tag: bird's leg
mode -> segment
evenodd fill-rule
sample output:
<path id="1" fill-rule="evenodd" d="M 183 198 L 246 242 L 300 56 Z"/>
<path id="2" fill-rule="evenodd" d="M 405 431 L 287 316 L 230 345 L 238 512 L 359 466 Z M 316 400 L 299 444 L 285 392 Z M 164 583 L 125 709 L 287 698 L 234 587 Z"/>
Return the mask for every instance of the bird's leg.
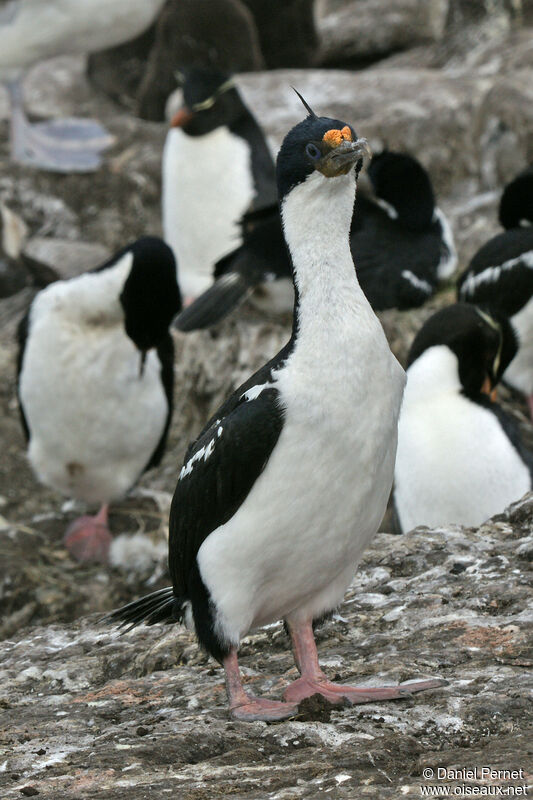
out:
<path id="1" fill-rule="evenodd" d="M 225 673 L 226 687 L 231 716 L 236 719 L 246 721 L 260 720 L 265 721 L 279 721 L 295 715 L 297 711 L 297 705 L 255 696 L 245 691 L 242 682 L 239 667 L 236 648 L 232 648 L 230 652 L 223 662 Z"/>
<path id="2" fill-rule="evenodd" d="M 96 516 L 83 516 L 73 521 L 66 531 L 63 541 L 67 549 L 73 558 L 81 563 L 94 562 L 107 563 L 112 536 L 108 528 L 108 504 L 103 504 Z"/>
<path id="3" fill-rule="evenodd" d="M 60 172 L 86 172 L 93 171 L 101 165 L 100 152 L 111 145 L 115 139 L 95 120 L 71 118 L 31 124 L 24 112 L 22 86 L 20 79 L 7 84 L 11 107 L 10 137 L 11 141 L 11 158 L 17 162 L 38 168 Z"/>
<path id="4" fill-rule="evenodd" d="M 292 683 L 284 692 L 284 699 L 289 702 L 298 702 L 314 694 L 320 694 L 332 703 L 342 703 L 346 701 L 351 704 L 366 703 L 374 701 L 405 698 L 410 696 L 414 693 L 446 685 L 446 681 L 438 679 L 419 681 L 397 686 L 385 687 L 355 687 L 330 682 L 319 666 L 318 655 L 312 627 L 312 620 L 287 622 L 291 638 L 296 665 L 302 676 Z"/>

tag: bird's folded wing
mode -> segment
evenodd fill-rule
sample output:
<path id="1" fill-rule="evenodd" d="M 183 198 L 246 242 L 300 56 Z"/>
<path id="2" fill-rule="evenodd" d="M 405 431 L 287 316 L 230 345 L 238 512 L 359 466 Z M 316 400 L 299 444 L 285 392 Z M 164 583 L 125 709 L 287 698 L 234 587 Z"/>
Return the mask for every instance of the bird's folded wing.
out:
<path id="1" fill-rule="evenodd" d="M 253 385 L 245 384 L 233 398 L 231 404 L 221 409 L 220 418 L 215 418 L 188 450 L 173 499 L 170 518 L 169 566 L 174 585 L 175 594 L 188 597 L 188 579 L 199 549 L 208 535 L 230 519 L 245 500 L 257 479 L 264 469 L 281 432 L 283 424 L 283 414 L 277 389 L 268 381 Z"/>

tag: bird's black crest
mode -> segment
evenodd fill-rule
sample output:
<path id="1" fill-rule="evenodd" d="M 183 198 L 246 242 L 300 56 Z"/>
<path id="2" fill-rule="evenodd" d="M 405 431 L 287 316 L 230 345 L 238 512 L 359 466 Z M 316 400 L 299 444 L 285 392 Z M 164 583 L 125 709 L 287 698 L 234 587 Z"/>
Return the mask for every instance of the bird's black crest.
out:
<path id="1" fill-rule="evenodd" d="M 295 92 L 306 109 L 308 113 L 309 116 L 315 118 L 317 116 L 303 97 L 294 87 L 291 87 Z"/>

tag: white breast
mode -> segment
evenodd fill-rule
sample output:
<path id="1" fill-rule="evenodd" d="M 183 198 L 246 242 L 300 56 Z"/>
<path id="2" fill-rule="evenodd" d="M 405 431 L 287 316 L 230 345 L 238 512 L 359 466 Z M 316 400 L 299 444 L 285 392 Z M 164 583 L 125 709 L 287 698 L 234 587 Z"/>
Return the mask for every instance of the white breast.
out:
<path id="1" fill-rule="evenodd" d="M 340 602 L 370 537 L 376 532 L 385 509 L 393 477 L 397 422 L 405 374 L 391 353 L 381 327 L 356 282 L 348 241 L 340 234 L 350 226 L 351 206 L 343 223 L 339 223 L 339 248 L 329 220 L 324 221 L 331 235 L 327 257 L 309 241 L 309 260 L 304 268 L 310 281 L 301 280 L 302 299 L 296 348 L 275 378 L 285 413 L 283 430 L 265 469 L 234 518 L 207 538 L 199 552 L 200 571 L 218 610 L 218 624 L 222 633 L 235 642 L 250 628 L 282 617 L 317 616 Z M 309 194 L 293 189 L 289 197 L 308 206 Z"/>
<path id="2" fill-rule="evenodd" d="M 7 68 L 26 68 L 36 61 L 57 55 L 83 53 L 110 47 L 135 37 L 149 25 L 163 4 L 164 0 L 17 0 L 4 10 L 4 18 L 0 18 L 0 70 Z"/>
<path id="3" fill-rule="evenodd" d="M 531 298 L 525 306 L 511 319 L 519 340 L 519 349 L 517 354 L 505 371 L 504 379 L 512 386 L 518 390 L 528 395 L 533 395 L 533 298 Z"/>
<path id="4" fill-rule="evenodd" d="M 204 136 L 191 137 L 178 128 L 172 128 L 167 135 L 163 157 L 162 205 L 164 238 L 172 248 L 177 258 L 181 288 L 186 296 L 196 297 L 213 283 L 213 269 L 216 262 L 241 244 L 239 221 L 243 213 L 249 209 L 255 195 L 251 167 L 251 151 L 246 141 L 223 126 Z"/>
<path id="5" fill-rule="evenodd" d="M 72 313 L 71 299 L 62 292 L 70 281 L 53 285 L 37 297 L 32 307 L 29 336 L 27 341 L 20 380 L 20 397 L 30 430 L 29 458 L 40 480 L 66 495 L 78 498 L 90 503 L 102 503 L 121 497 L 136 481 L 159 442 L 165 423 L 168 407 L 160 377 L 160 364 L 154 351 L 147 355 L 143 377 L 139 377 L 140 354 L 124 332 L 122 320 L 76 318 Z"/>
<path id="6" fill-rule="evenodd" d="M 427 350 L 410 368 L 399 424 L 398 448 L 395 472 L 395 503 L 404 532 L 418 525 L 436 526 L 451 523 L 478 525 L 522 496 L 531 486 L 529 472 L 505 434 L 494 414 L 461 395 L 459 381 L 444 383 L 442 377 L 444 370 L 457 374 L 457 359 L 449 349 L 443 346 Z"/>

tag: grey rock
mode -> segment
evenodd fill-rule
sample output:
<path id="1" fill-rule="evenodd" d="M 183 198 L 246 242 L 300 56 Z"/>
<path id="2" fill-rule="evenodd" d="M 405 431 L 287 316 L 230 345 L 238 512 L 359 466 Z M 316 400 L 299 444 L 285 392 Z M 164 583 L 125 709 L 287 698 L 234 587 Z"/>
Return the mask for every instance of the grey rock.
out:
<path id="1" fill-rule="evenodd" d="M 377 58 L 396 50 L 402 50 L 424 42 L 438 40 L 443 36 L 448 10 L 448 0 L 316 0 L 315 12 L 322 53 L 322 61 L 356 58 Z"/>
<path id="2" fill-rule="evenodd" d="M 93 617 L 15 631 L 3 644 L 0 666 L 3 743 L 3 799 L 19 798 L 22 787 L 31 786 L 45 796 L 117 798 L 162 798 L 172 794 L 186 800 L 243 793 L 254 800 L 281 798 L 377 798 L 420 797 L 421 785 L 457 785 L 460 781 L 428 779 L 427 770 L 449 767 L 528 770 L 531 728 L 531 626 L 528 564 L 520 554 L 532 544 L 533 496 L 529 496 L 478 529 L 418 529 L 402 537 L 378 534 L 366 554 L 338 614 L 318 627 L 318 649 L 326 672 L 336 680 L 362 684 L 394 683 L 422 676 L 444 676 L 450 686 L 397 703 L 376 703 L 332 710 L 315 705 L 288 721 L 276 725 L 231 722 L 226 711 L 222 670 L 199 650 L 192 636 L 180 627 L 140 628 L 122 637 Z M 247 636 L 241 650 L 241 664 L 249 688 L 276 698 L 296 673 L 281 624 Z M 487 782 L 491 785 L 527 784 L 526 779 Z"/>
<path id="3" fill-rule="evenodd" d="M 386 146 L 414 153 L 429 170 L 438 193 L 449 191 L 458 180 L 479 175 L 481 155 L 473 131 L 474 120 L 478 115 L 486 93 L 491 87 L 492 81 L 475 73 L 444 74 L 437 70 L 421 69 L 382 69 L 375 67 L 361 72 L 352 72 L 344 70 L 288 70 L 238 76 L 245 97 L 277 147 L 287 130 L 302 118 L 302 105 L 290 87 L 296 87 L 318 114 L 324 114 L 353 122 L 358 133 L 365 135 L 376 149 Z"/>
<path id="4" fill-rule="evenodd" d="M 37 236 L 30 239 L 24 249 L 23 254 L 27 259 L 37 284 L 42 285 L 60 279 L 67 279 L 81 274 L 97 266 L 107 260 L 111 255 L 110 250 L 104 246 L 96 243 L 73 241 L 51 237 L 41 237 Z"/>

